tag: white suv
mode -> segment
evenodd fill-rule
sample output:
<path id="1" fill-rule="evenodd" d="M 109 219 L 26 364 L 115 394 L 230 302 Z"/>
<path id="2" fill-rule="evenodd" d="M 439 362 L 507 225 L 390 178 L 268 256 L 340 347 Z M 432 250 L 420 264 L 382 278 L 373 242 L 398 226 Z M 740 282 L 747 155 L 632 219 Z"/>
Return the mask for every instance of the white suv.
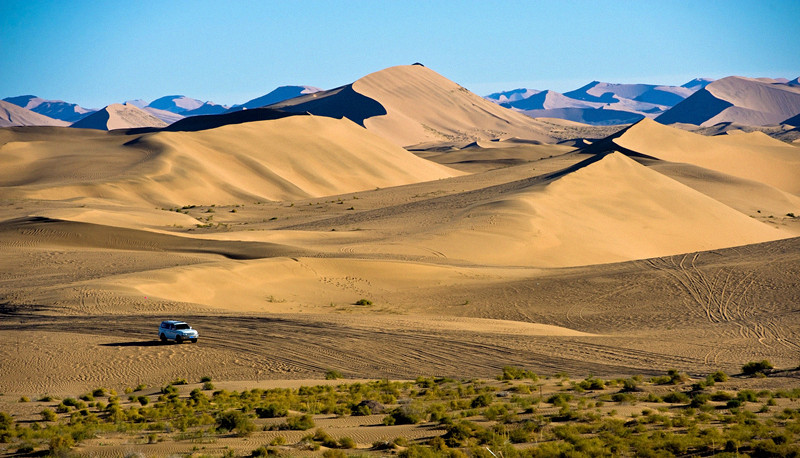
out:
<path id="1" fill-rule="evenodd" d="M 198 332 L 185 322 L 173 320 L 165 320 L 160 324 L 159 331 L 159 337 L 162 342 L 165 342 L 169 340 L 174 340 L 178 343 L 181 343 L 186 340 L 190 340 L 192 343 L 196 343 L 199 335 Z"/>

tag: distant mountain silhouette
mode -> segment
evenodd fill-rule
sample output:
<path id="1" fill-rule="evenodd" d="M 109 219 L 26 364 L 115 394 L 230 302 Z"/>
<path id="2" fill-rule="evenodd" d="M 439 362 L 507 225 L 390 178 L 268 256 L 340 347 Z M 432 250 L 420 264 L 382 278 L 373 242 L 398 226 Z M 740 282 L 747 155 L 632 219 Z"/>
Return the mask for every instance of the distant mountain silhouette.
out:
<path id="1" fill-rule="evenodd" d="M 485 96 L 485 98 L 502 105 L 503 104 L 526 99 L 542 91 L 524 88 L 519 88 L 513 90 L 494 93 Z"/>
<path id="2" fill-rule="evenodd" d="M 0 127 L 25 126 L 66 126 L 70 124 L 64 121 L 51 118 L 21 107 L 13 103 L 4 100 L 0 102 Z"/>
<path id="3" fill-rule="evenodd" d="M 543 109 L 525 110 L 521 112 L 533 118 L 555 118 L 562 119 L 594 125 L 607 125 L 628 124 L 642 120 L 645 116 L 641 114 L 625 111 L 597 108 L 556 108 L 554 109 Z"/>
<path id="4" fill-rule="evenodd" d="M 657 117 L 657 121 L 664 124 L 681 123 L 709 126 L 724 122 L 729 122 L 746 125 L 763 125 L 780 123 L 800 113 L 800 87 L 767 78 L 748 78 L 733 76 L 714 81 L 665 113 Z"/>
<path id="5" fill-rule="evenodd" d="M 172 112 L 178 114 L 182 114 L 185 112 L 199 108 L 203 105 L 202 101 L 181 95 L 169 95 L 157 99 L 146 105 L 149 107 Z"/>
<path id="6" fill-rule="evenodd" d="M 58 119 L 70 123 L 77 121 L 95 112 L 96 110 L 87 109 L 79 106 L 79 105 L 58 100 L 48 100 L 32 95 L 22 95 L 24 96 L 10 97 L 3 99 L 3 100 L 32 111 L 54 119 Z"/>

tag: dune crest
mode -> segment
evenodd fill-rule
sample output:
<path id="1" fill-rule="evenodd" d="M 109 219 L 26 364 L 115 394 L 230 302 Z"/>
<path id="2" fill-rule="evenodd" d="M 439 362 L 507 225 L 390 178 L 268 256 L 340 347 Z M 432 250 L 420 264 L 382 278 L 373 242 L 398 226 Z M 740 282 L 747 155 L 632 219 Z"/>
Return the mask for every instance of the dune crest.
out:
<path id="1" fill-rule="evenodd" d="M 133 105 L 112 104 L 72 124 L 71 127 L 104 130 L 125 129 L 143 127 L 165 127 L 167 123 L 147 112 Z"/>

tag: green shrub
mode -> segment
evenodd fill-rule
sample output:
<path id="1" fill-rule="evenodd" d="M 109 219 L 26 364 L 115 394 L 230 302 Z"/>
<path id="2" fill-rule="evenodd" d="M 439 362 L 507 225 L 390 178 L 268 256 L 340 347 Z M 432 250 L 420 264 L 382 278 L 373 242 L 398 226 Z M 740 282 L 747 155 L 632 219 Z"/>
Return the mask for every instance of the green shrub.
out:
<path id="1" fill-rule="evenodd" d="M 0 412 L 0 431 L 13 429 L 14 422 L 13 417 L 9 414 L 5 412 Z"/>
<path id="2" fill-rule="evenodd" d="M 576 385 L 585 390 L 600 390 L 604 389 L 606 385 L 604 381 L 593 377 L 590 377 L 580 382 Z"/>
<path id="3" fill-rule="evenodd" d="M 340 372 L 336 370 L 331 369 L 331 370 L 326 371 L 325 375 L 325 379 L 328 380 L 333 380 L 340 379 L 344 378 L 344 375 Z"/>
<path id="4" fill-rule="evenodd" d="M 287 442 L 285 437 L 283 436 L 277 436 L 271 440 L 269 444 L 271 446 L 276 446 L 285 445 Z"/>
<path id="5" fill-rule="evenodd" d="M 40 413 L 41 416 L 44 421 L 55 421 L 57 418 L 56 413 L 52 410 L 48 408 L 44 408 Z"/>
<path id="6" fill-rule="evenodd" d="M 365 299 L 362 298 L 355 302 L 355 305 L 359 305 L 366 306 L 373 305 L 373 303 L 371 300 Z"/>
<path id="7" fill-rule="evenodd" d="M 247 415 L 239 411 L 231 410 L 218 414 L 216 421 L 217 430 L 235 432 L 237 436 L 243 437 L 248 435 L 255 430 L 255 426 Z"/>
<path id="8" fill-rule="evenodd" d="M 343 437 L 339 439 L 339 445 L 341 448 L 348 449 L 352 449 L 356 448 L 356 444 L 354 440 L 352 438 L 348 437 Z"/>
<path id="9" fill-rule="evenodd" d="M 30 402 L 30 398 L 26 396 L 22 396 L 21 398 L 20 396 L 19 402 L 24 403 Z"/>
<path id="10" fill-rule="evenodd" d="M 502 370 L 502 374 L 497 378 L 500 380 L 511 380 L 530 379 L 534 381 L 538 380 L 538 376 L 531 371 L 511 366 L 504 366 Z"/>
<path id="11" fill-rule="evenodd" d="M 322 455 L 325 458 L 347 458 L 347 454 L 340 450 L 334 449 L 328 449 L 323 452 Z"/>
<path id="12" fill-rule="evenodd" d="M 761 361 L 757 361 L 749 362 L 742 366 L 742 373 L 746 375 L 765 374 L 769 373 L 773 369 L 773 365 L 767 360 L 763 360 Z"/>
<path id="13" fill-rule="evenodd" d="M 284 417 L 288 415 L 288 410 L 284 407 L 273 403 L 268 405 L 265 407 L 258 407 L 255 409 L 256 415 L 260 418 L 271 418 Z"/>
<path id="14" fill-rule="evenodd" d="M 472 408 L 477 408 L 486 407 L 490 405 L 494 399 L 494 396 L 490 393 L 484 393 L 479 395 L 472 400 L 471 405 Z"/>
<path id="15" fill-rule="evenodd" d="M 685 393 L 681 392 L 672 392 L 662 396 L 663 401 L 668 403 L 679 404 L 688 403 L 690 400 L 689 396 Z"/>
<path id="16" fill-rule="evenodd" d="M 200 378 L 200 383 L 211 382 L 212 380 L 213 379 L 209 376 L 204 376 Z"/>
<path id="17" fill-rule="evenodd" d="M 729 377 L 728 376 L 725 372 L 719 370 L 711 374 L 709 374 L 708 378 L 716 382 L 723 382 L 727 381 Z"/>
<path id="18" fill-rule="evenodd" d="M 269 456 L 269 451 L 266 447 L 262 446 L 255 449 L 251 452 L 251 456 L 254 457 L 264 457 Z"/>
<path id="19" fill-rule="evenodd" d="M 215 388 L 215 387 L 212 382 L 208 381 L 206 382 L 204 382 L 203 385 L 202 389 L 205 390 L 214 390 Z"/>
<path id="20" fill-rule="evenodd" d="M 68 434 L 59 434 L 61 435 L 56 435 L 50 438 L 49 443 L 49 450 L 51 455 L 67 455 L 74 444 L 74 440 L 72 436 Z"/>
<path id="21" fill-rule="evenodd" d="M 286 426 L 291 430 L 302 430 L 304 431 L 313 428 L 315 425 L 313 418 L 309 414 L 304 414 L 304 415 L 288 417 L 286 421 Z"/>

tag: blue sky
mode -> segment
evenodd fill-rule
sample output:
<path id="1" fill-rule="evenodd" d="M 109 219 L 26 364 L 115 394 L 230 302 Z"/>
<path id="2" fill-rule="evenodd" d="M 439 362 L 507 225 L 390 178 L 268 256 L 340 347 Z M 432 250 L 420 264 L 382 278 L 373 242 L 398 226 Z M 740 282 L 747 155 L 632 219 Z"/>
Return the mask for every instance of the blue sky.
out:
<path id="1" fill-rule="evenodd" d="M 166 94 L 180 94 L 224 104 L 242 103 L 282 85 L 301 84 L 330 88 L 345 84 L 388 66 L 420 62 L 481 95 L 521 87 L 562 91 L 574 89 L 596 79 L 609 82 L 681 84 L 695 77 L 760 76 L 795 78 L 800 74 L 800 1 L 503 1 L 161 1 L 62 1 L 0 0 L 0 98 L 25 94 L 70 101 L 94 108 L 136 97 L 149 101 Z"/>

